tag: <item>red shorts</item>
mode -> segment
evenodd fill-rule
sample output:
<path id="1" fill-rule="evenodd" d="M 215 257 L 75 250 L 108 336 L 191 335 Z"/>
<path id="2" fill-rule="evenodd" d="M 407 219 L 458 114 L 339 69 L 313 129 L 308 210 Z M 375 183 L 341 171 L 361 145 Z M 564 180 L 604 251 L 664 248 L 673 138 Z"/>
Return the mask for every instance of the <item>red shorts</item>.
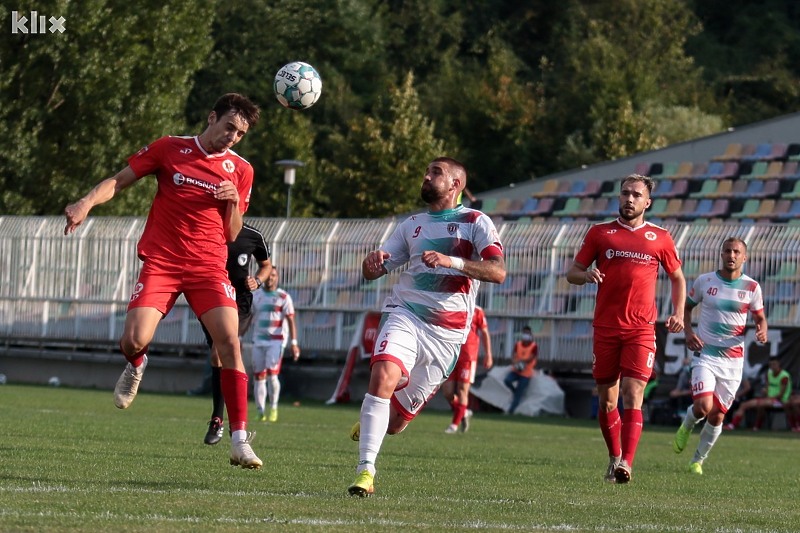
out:
<path id="1" fill-rule="evenodd" d="M 477 365 L 477 361 L 472 360 L 468 357 L 459 357 L 459 358 L 455 366 L 448 379 L 449 381 L 467 383 L 471 384 L 474 383 Z"/>
<path id="2" fill-rule="evenodd" d="M 643 381 L 648 381 L 652 372 L 655 359 L 656 346 L 654 326 L 635 330 L 615 330 L 594 328 L 592 373 L 596 382 L 600 384 L 611 384 L 621 377 L 629 377 Z"/>
<path id="3" fill-rule="evenodd" d="M 129 302 L 128 310 L 139 307 L 152 307 L 167 315 L 174 305 L 179 295 L 183 293 L 189 305 L 196 315 L 200 317 L 211 309 L 219 307 L 230 307 L 237 309 L 235 290 L 230 283 L 225 269 L 209 267 L 197 268 L 184 268 L 180 266 L 166 265 L 145 261 Z"/>

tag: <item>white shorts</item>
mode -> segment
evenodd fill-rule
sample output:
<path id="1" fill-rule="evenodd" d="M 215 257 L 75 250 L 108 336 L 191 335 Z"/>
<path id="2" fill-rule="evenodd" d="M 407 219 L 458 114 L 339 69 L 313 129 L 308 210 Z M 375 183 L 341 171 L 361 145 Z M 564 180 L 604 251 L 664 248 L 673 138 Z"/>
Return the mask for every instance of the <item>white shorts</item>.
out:
<path id="1" fill-rule="evenodd" d="M 730 409 L 742 379 L 742 369 L 716 364 L 707 357 L 700 357 L 693 360 L 691 383 L 693 399 L 703 396 L 713 395 L 721 411 L 725 413 Z"/>
<path id="2" fill-rule="evenodd" d="M 280 341 L 266 344 L 253 345 L 252 358 L 253 373 L 257 375 L 265 372 L 270 375 L 276 375 L 280 373 L 282 358 L 284 347 Z"/>
<path id="3" fill-rule="evenodd" d="M 417 318 L 403 313 L 394 312 L 385 314 L 375 345 L 371 360 L 371 364 L 377 361 L 392 361 L 400 367 L 403 374 L 391 402 L 406 420 L 413 419 L 446 379 L 455 366 L 461 347 L 459 343 L 442 341 L 434 337 L 431 328 Z"/>

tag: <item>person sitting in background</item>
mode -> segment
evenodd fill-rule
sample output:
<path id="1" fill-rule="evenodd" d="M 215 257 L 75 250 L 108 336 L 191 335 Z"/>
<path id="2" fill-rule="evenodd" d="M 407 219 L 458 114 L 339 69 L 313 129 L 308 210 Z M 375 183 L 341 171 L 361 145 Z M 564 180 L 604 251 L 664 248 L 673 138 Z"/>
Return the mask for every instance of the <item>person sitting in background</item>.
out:
<path id="1" fill-rule="evenodd" d="M 767 374 L 767 382 L 765 396 L 758 398 L 754 398 L 742 403 L 735 413 L 731 422 L 725 426 L 725 429 L 732 430 L 738 428 L 745 415 L 747 410 L 756 409 L 757 413 L 753 429 L 755 431 L 760 429 L 767 409 L 772 408 L 782 409 L 789 399 L 792 387 L 790 374 L 782 369 L 779 357 L 771 357 L 769 361 L 769 370 Z"/>
<path id="2" fill-rule="evenodd" d="M 531 328 L 526 325 L 522 330 L 522 334 L 520 340 L 516 342 L 513 350 L 512 367 L 504 380 L 504 384 L 512 391 L 513 395 L 512 402 L 508 410 L 508 414 L 513 414 L 519 405 L 528 387 L 529 383 L 535 372 L 535 367 L 538 360 L 538 346 L 533 339 Z"/>
<path id="3" fill-rule="evenodd" d="M 691 355 L 686 355 L 683 360 L 683 364 L 678 374 L 678 380 L 675 387 L 669 392 L 670 404 L 674 413 L 678 413 L 681 417 L 680 413 L 685 413 L 685 411 L 692 403 L 691 374 Z"/>

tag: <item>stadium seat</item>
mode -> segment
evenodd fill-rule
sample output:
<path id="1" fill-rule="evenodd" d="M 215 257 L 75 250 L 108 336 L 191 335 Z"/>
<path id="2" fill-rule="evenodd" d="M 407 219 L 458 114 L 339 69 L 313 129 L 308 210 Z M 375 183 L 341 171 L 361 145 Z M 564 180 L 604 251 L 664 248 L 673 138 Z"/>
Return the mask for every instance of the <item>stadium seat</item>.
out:
<path id="1" fill-rule="evenodd" d="M 677 217 L 681 210 L 682 206 L 684 200 L 680 198 L 673 198 L 668 201 L 666 208 L 665 208 L 661 215 L 662 218 Z"/>
<path id="2" fill-rule="evenodd" d="M 760 200 L 759 208 L 754 214 L 753 212 L 752 218 L 759 219 L 768 219 L 772 217 L 774 213 L 775 209 L 776 199 L 767 199 Z"/>
<path id="3" fill-rule="evenodd" d="M 651 164 L 646 162 L 640 162 L 635 165 L 634 169 L 634 173 L 639 175 L 650 176 L 650 172 Z"/>
<path id="4" fill-rule="evenodd" d="M 744 172 L 740 175 L 740 179 L 756 179 L 757 177 L 766 173 L 768 167 L 768 163 L 763 161 L 759 161 L 752 164 L 752 166 L 748 172 Z"/>
<path id="5" fill-rule="evenodd" d="M 708 168 L 709 170 L 709 163 L 703 162 L 698 162 L 693 164 L 691 173 L 689 177 L 696 179 L 706 179 L 709 175 Z"/>
<path id="6" fill-rule="evenodd" d="M 688 198 L 683 201 L 677 215 L 679 219 L 687 220 L 695 218 L 698 204 L 698 199 Z"/>
<path id="7" fill-rule="evenodd" d="M 618 197 L 620 193 L 621 185 L 621 180 L 618 179 L 603 181 L 601 196 L 608 197 Z"/>
<path id="8" fill-rule="evenodd" d="M 783 169 L 783 161 L 773 161 L 768 163 L 766 170 L 761 174 L 755 176 L 755 178 L 760 179 L 776 179 L 780 177 Z"/>
<path id="9" fill-rule="evenodd" d="M 681 162 L 677 168 L 671 175 L 664 175 L 663 178 L 674 179 L 688 179 L 693 177 L 693 172 L 695 165 L 693 162 Z"/>
<path id="10" fill-rule="evenodd" d="M 756 145 L 754 152 L 749 154 L 743 155 L 741 159 L 747 161 L 760 161 L 768 159 L 771 153 L 772 149 L 771 143 L 760 143 Z"/>
<path id="11" fill-rule="evenodd" d="M 724 153 L 718 156 L 712 158 L 713 161 L 738 161 L 741 156 L 743 145 L 740 143 L 729 143 Z"/>
<path id="12" fill-rule="evenodd" d="M 678 182 L 662 179 L 657 181 L 651 194 L 652 199 L 653 198 L 667 197 L 669 196 L 674 184 Z"/>
<path id="13" fill-rule="evenodd" d="M 737 212 L 733 212 L 730 216 L 734 218 L 754 218 L 753 214 L 757 212 L 760 206 L 760 200 L 753 198 L 748 198 L 745 202 L 741 210 Z"/>
<path id="14" fill-rule="evenodd" d="M 655 198 L 652 202 L 648 212 L 648 217 L 661 217 L 665 210 L 667 205 L 668 200 L 665 198 Z"/>
<path id="15" fill-rule="evenodd" d="M 581 200 L 580 198 L 575 197 L 571 197 L 567 199 L 565 204 L 563 208 L 558 210 L 553 211 L 552 215 L 558 217 L 571 217 L 576 216 Z"/>
<path id="16" fill-rule="evenodd" d="M 786 161 L 784 165 L 780 175 L 780 179 L 795 179 L 800 178 L 800 162 L 796 161 Z"/>
<path id="17" fill-rule="evenodd" d="M 724 171 L 725 167 L 723 162 L 713 161 L 707 165 L 706 171 L 704 175 L 698 177 L 705 179 L 722 179 L 722 175 Z"/>
<path id="18" fill-rule="evenodd" d="M 733 187 L 733 180 L 729 179 L 722 179 L 718 181 L 716 189 L 713 193 L 708 195 L 709 197 L 714 198 L 726 198 L 731 196 L 731 192 Z"/>
<path id="19" fill-rule="evenodd" d="M 567 181 L 561 181 L 558 185 L 555 192 L 554 192 L 553 196 L 558 197 L 570 197 L 570 191 L 573 185 L 573 182 Z"/>
<path id="20" fill-rule="evenodd" d="M 774 197 L 779 196 L 780 190 L 780 179 L 771 179 L 764 182 L 764 186 L 759 196 L 763 198 Z"/>
<path id="21" fill-rule="evenodd" d="M 584 196 L 597 197 L 600 193 L 601 188 L 604 183 L 600 180 L 587 180 L 584 192 Z"/>
<path id="22" fill-rule="evenodd" d="M 550 197 L 540 199 L 535 210 L 532 212 L 528 213 L 529 216 L 534 217 L 541 217 L 548 216 L 552 213 L 554 202 L 554 198 Z"/>
<path id="23" fill-rule="evenodd" d="M 740 166 L 738 161 L 729 161 L 724 163 L 723 169 L 717 178 L 722 179 L 736 179 L 739 175 L 739 170 Z"/>
<path id="24" fill-rule="evenodd" d="M 788 161 L 800 161 L 800 143 L 793 143 L 788 145 L 786 156 Z"/>
<path id="25" fill-rule="evenodd" d="M 485 213 L 490 214 L 494 212 L 497 202 L 497 198 L 483 198 L 482 201 L 482 206 L 481 211 Z"/>
<path id="26" fill-rule="evenodd" d="M 615 198 L 610 198 L 606 209 L 602 212 L 598 213 L 598 216 L 605 218 L 610 217 L 615 217 L 619 215 L 619 198 L 617 197 Z"/>
<path id="27" fill-rule="evenodd" d="M 792 199 L 796 198 L 800 198 L 800 178 L 794 182 L 791 190 L 782 194 L 782 197 Z"/>
<path id="28" fill-rule="evenodd" d="M 655 163 L 651 167 L 651 177 L 654 179 L 670 179 L 677 171 L 680 165 L 679 163 L 675 162 L 669 162 L 660 164 L 660 169 Z"/>
<path id="29" fill-rule="evenodd" d="M 767 159 L 770 160 L 782 160 L 786 159 L 787 152 L 788 148 L 788 144 L 784 143 L 773 143 L 771 150 Z"/>
<path id="30" fill-rule="evenodd" d="M 553 196 L 556 192 L 559 185 L 559 180 L 552 178 L 554 179 L 549 179 L 544 182 L 541 189 L 537 192 L 534 192 L 531 196 L 539 198 Z"/>
<path id="31" fill-rule="evenodd" d="M 719 182 L 713 179 L 707 179 L 702 182 L 701 190 L 694 192 L 689 195 L 690 198 L 709 198 L 715 194 L 717 190 Z"/>
<path id="32" fill-rule="evenodd" d="M 745 198 L 747 189 L 750 185 L 752 181 L 738 179 L 740 180 L 734 180 L 730 194 L 730 198 Z"/>
<path id="33" fill-rule="evenodd" d="M 730 201 L 727 199 L 716 199 L 713 203 L 709 212 L 705 216 L 708 218 L 725 218 L 728 216 L 730 207 Z"/>
<path id="34" fill-rule="evenodd" d="M 528 197 L 523 204 L 520 210 L 520 214 L 524 216 L 535 211 L 537 207 L 539 200 L 538 198 Z"/>

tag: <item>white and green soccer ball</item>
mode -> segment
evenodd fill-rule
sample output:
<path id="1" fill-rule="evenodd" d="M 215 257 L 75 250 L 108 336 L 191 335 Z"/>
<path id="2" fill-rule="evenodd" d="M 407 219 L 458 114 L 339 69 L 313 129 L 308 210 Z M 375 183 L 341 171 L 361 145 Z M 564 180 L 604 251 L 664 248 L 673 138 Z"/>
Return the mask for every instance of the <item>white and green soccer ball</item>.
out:
<path id="1" fill-rule="evenodd" d="M 317 71 L 309 64 L 297 61 L 286 64 L 278 71 L 274 80 L 274 91 L 279 102 L 285 107 L 298 110 L 306 109 L 315 104 L 321 95 L 322 87 L 322 81 Z"/>

